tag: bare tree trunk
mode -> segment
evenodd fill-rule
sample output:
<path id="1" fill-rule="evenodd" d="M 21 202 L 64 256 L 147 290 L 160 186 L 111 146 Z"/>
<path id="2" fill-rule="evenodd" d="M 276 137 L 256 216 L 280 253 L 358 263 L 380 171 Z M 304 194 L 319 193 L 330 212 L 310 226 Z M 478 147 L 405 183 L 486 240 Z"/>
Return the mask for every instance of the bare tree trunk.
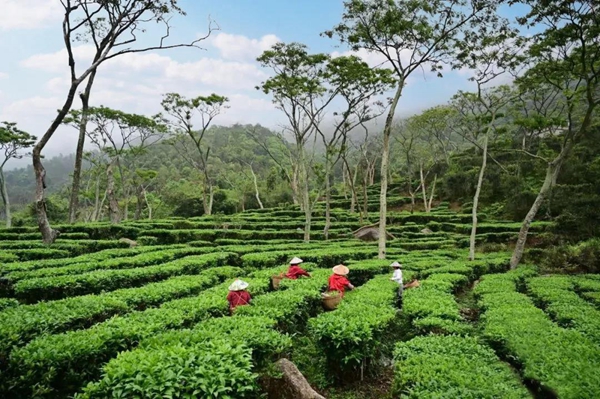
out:
<path id="1" fill-rule="evenodd" d="M 429 212 L 431 211 L 433 198 L 434 198 L 435 191 L 437 179 L 437 174 L 434 175 L 434 180 L 432 186 L 432 190 L 429 198 L 428 211 Z"/>
<path id="2" fill-rule="evenodd" d="M 331 194 L 331 176 L 329 168 L 326 161 L 325 181 L 326 179 L 326 205 L 325 216 L 326 218 L 324 230 L 324 239 L 327 240 L 329 239 L 329 232 L 331 224 L 331 212 L 330 208 Z"/>
<path id="3" fill-rule="evenodd" d="M 431 210 L 428 208 L 428 204 L 426 191 L 426 187 L 425 180 L 423 172 L 423 166 L 421 162 L 420 167 L 420 175 L 421 187 L 423 198 L 424 207 L 427 214 Z"/>
<path id="4" fill-rule="evenodd" d="M 50 126 L 39 141 L 34 147 L 32 153 L 32 161 L 36 182 L 35 201 L 34 199 L 38 225 L 42 238 L 43 243 L 48 244 L 53 244 L 60 233 L 56 230 L 52 229 L 48 220 L 45 199 L 45 188 L 46 190 L 45 178 L 46 172 L 41 161 L 41 152 L 49 140 L 60 125 L 69 111 L 73 103 L 75 94 L 80 82 L 72 80 L 65 102 Z M 70 59 L 70 63 L 74 62 Z"/>
<path id="5" fill-rule="evenodd" d="M 250 165 L 250 170 L 253 177 L 254 182 L 255 196 L 259 205 L 260 209 L 264 209 L 263 203 L 262 202 L 260 198 L 259 190 L 258 188 L 257 177 L 253 169 L 252 165 Z"/>
<path id="6" fill-rule="evenodd" d="M 146 205 L 148 209 L 148 220 L 152 220 L 152 208 L 148 200 L 147 193 L 147 192 L 145 189 L 143 192 L 144 194 L 144 198 Z"/>
<path id="7" fill-rule="evenodd" d="M 367 191 L 368 185 L 367 187 L 368 181 L 368 176 L 364 176 L 363 189 L 363 201 L 361 215 L 361 223 L 362 223 L 364 219 L 368 219 L 368 189 Z"/>
<path id="8" fill-rule="evenodd" d="M 526 216 L 521 226 L 516 245 L 511 258 L 510 265 L 510 269 L 515 269 L 521 261 L 523 254 L 525 245 L 530 227 L 540 207 L 548 195 L 552 187 L 555 183 L 566 155 L 565 151 L 563 150 L 560 155 L 551 162 L 548 163 L 545 178 L 543 184 L 538 194 Z"/>
<path id="9" fill-rule="evenodd" d="M 99 204 L 100 198 L 99 200 L 100 194 L 100 175 L 98 174 L 96 178 L 95 197 L 94 207 L 93 212 L 91 218 L 92 221 L 97 221 L 99 216 Z"/>
<path id="10" fill-rule="evenodd" d="M 138 187 L 137 192 L 136 210 L 134 216 L 134 220 L 139 220 L 141 217 L 141 215 L 143 208 L 145 194 L 144 196 L 144 191 L 143 185 L 140 184 Z"/>
<path id="11" fill-rule="evenodd" d="M 84 92 L 80 94 L 82 105 L 81 119 L 79 125 L 79 134 L 75 157 L 75 161 L 69 208 L 69 223 L 74 223 L 76 220 L 79 202 L 78 195 L 79 197 L 81 173 L 83 160 L 83 155 L 87 126 L 88 121 L 89 99 L 97 70 L 95 68 L 90 74 Z"/>
<path id="12" fill-rule="evenodd" d="M 472 218 L 472 226 L 470 239 L 469 256 L 469 260 L 475 260 L 475 250 L 476 238 L 477 226 L 478 220 L 477 215 L 479 198 L 483 181 L 487 160 L 488 138 L 490 131 L 491 127 L 489 127 L 485 135 L 483 148 L 482 163 L 479 175 L 475 194 L 473 199 Z"/>
<path id="13" fill-rule="evenodd" d="M 209 188 L 208 210 L 208 215 L 212 215 L 212 211 L 214 203 L 214 188 L 212 184 L 213 183 L 210 183 Z"/>
<path id="14" fill-rule="evenodd" d="M 342 168 L 342 173 L 343 185 L 343 189 L 344 199 L 347 200 L 348 200 L 348 188 L 349 184 L 347 180 L 348 178 L 346 170 L 346 168 Z"/>
<path id="15" fill-rule="evenodd" d="M 100 203 L 99 211 L 98 216 L 98 220 L 102 220 L 104 216 L 104 203 L 106 202 L 107 196 L 107 190 L 105 190 L 102 200 Z"/>
<path id="16" fill-rule="evenodd" d="M 116 224 L 120 222 L 120 211 L 116 197 L 113 171 L 113 162 L 111 162 L 107 169 L 107 196 L 109 200 L 109 207 L 110 223 Z"/>
<path id="17" fill-rule="evenodd" d="M 10 206 L 10 202 L 6 185 L 5 177 L 2 168 L 0 168 L 0 195 L 2 198 L 5 210 L 5 217 L 6 227 L 9 228 L 12 226 L 12 220 Z"/>
<path id="18" fill-rule="evenodd" d="M 383 133 L 383 144 L 381 162 L 381 177 L 380 200 L 379 240 L 378 247 L 378 255 L 379 259 L 386 259 L 386 248 L 387 232 L 386 228 L 387 216 L 387 188 L 388 182 L 387 180 L 389 164 L 390 136 L 391 136 L 393 120 L 397 105 L 402 93 L 404 82 L 400 81 L 390 107 L 386 120 Z"/>
<path id="19" fill-rule="evenodd" d="M 309 190 L 308 177 L 308 172 L 304 163 L 304 157 L 302 157 L 302 166 L 301 164 L 302 172 L 302 176 L 303 202 L 302 200 L 305 216 L 304 241 L 309 243 L 310 239 L 311 228 L 312 212 L 312 208 L 310 202 Z"/>
<path id="20" fill-rule="evenodd" d="M 375 177 L 375 166 L 376 162 L 374 160 L 373 162 L 369 164 L 368 168 L 369 182 L 369 186 L 374 185 Z M 388 145 L 388 155 L 389 153 L 389 143 Z"/>
<path id="21" fill-rule="evenodd" d="M 351 182 L 352 194 L 352 200 L 354 204 L 355 205 L 351 207 L 351 212 L 355 212 L 356 205 L 357 207 L 358 205 L 358 200 L 356 184 L 357 180 L 358 172 L 358 164 L 357 164 L 354 171 Z"/>

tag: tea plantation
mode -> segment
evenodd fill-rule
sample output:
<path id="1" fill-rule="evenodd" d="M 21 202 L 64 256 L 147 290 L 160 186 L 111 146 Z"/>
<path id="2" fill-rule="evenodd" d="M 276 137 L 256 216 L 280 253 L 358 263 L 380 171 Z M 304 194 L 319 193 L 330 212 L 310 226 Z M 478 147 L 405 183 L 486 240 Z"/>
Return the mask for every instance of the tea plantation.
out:
<path id="1" fill-rule="evenodd" d="M 540 275 L 533 264 L 508 272 L 510 252 L 480 251 L 475 261 L 466 261 L 470 215 L 452 212 L 442 205 L 427 213 L 389 212 L 388 260 L 377 260 L 377 244 L 355 240 L 351 232 L 362 226 L 355 214 L 348 213 L 343 198 L 337 198 L 328 242 L 323 239 L 324 211 L 316 208 L 311 243 L 302 242 L 303 212 L 290 208 L 250 211 L 230 217 L 207 217 L 113 224 L 58 225 L 62 235 L 52 247 L 42 246 L 34 228 L 15 228 L 0 231 L 0 397 L 9 398 L 256 398 L 268 391 L 267 377 L 278 380 L 272 364 L 284 356 L 296 364 L 314 388 L 327 397 L 365 397 L 350 392 L 363 386 L 377 386 L 383 397 L 438 398 L 600 398 L 600 278 L 596 275 Z M 335 311 L 323 312 L 320 293 L 324 291 L 331 267 L 341 262 L 349 266 L 354 290 L 348 293 Z M 478 243 L 505 243 L 515 238 L 518 224 L 488 220 L 481 214 Z M 229 284 L 237 276 L 248 282 L 254 302 L 229 316 L 226 298 Z M 303 258 L 312 279 L 283 280 L 278 290 L 272 289 L 270 277 L 284 271 L 293 255 Z M 421 287 L 406 290 L 401 304 L 396 297 L 397 286 L 391 279 L 390 261 L 399 260 L 404 266 L 404 283 L 418 277 Z M 543 234 L 549 224 L 534 223 L 531 235 Z M 139 245 L 131 248 L 119 238 L 134 239 Z"/>

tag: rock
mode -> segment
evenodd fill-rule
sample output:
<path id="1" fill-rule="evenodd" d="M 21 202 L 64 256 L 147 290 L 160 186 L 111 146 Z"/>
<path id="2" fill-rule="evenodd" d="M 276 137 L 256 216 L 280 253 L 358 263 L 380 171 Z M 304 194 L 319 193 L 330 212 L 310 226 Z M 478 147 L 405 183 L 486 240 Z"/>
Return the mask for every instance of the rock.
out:
<path id="1" fill-rule="evenodd" d="M 420 232 L 424 234 L 431 234 L 434 232 L 428 228 L 426 228 L 420 231 Z"/>
<path id="2" fill-rule="evenodd" d="M 274 399 L 327 399 L 314 390 L 296 366 L 289 360 L 284 358 L 276 361 L 276 367 L 282 373 L 282 377 L 275 379 L 270 377 L 270 381 L 266 382 L 264 387 L 268 393 L 268 397 Z"/>
<path id="3" fill-rule="evenodd" d="M 363 241 L 377 241 L 379 238 L 379 229 L 378 224 L 364 226 L 353 232 L 354 237 Z M 392 239 L 396 238 L 388 232 L 386 232 L 387 238 Z"/>
<path id="4" fill-rule="evenodd" d="M 138 246 L 138 243 L 136 241 L 126 238 L 123 238 L 119 239 L 119 242 L 123 242 L 128 244 L 131 246 L 129 247 L 134 247 Z"/>

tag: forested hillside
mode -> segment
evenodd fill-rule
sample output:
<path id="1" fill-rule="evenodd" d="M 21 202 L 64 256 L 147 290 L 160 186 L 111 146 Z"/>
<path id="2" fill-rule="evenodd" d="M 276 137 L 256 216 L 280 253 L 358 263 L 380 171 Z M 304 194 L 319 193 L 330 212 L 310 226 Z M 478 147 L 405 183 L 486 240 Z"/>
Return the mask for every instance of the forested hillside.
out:
<path id="1" fill-rule="evenodd" d="M 227 214 L 259 208 L 256 187 L 263 207 L 293 204 L 294 200 L 288 177 L 291 169 L 290 154 L 277 134 L 259 126 L 216 126 L 208 130 L 206 138 L 214 155 L 211 162 L 215 172 L 216 187 L 213 212 Z M 459 136 L 451 136 L 446 144 L 447 154 L 437 151 L 431 140 L 437 140 L 435 134 L 428 138 L 420 131 L 415 132 L 410 125 L 440 110 L 435 109 L 396 124 L 391 153 L 391 183 L 396 186 L 395 195 L 414 196 L 415 210 L 424 210 L 420 171 L 422 162 L 428 198 L 435 178 L 434 202 L 447 201 L 468 210 L 475 191 L 482 158 L 481 150 Z M 600 130 L 596 129 L 574 149 L 552 190 L 552 194 L 539 213 L 539 220 L 554 220 L 558 222 L 558 233 L 574 240 L 597 236 L 600 217 Z M 530 208 L 543 181 L 545 165 L 542 160 L 529 157 L 521 151 L 522 137 L 515 131 L 489 145 L 489 155 L 494 160 L 489 163 L 481 193 L 483 212 L 499 218 L 521 221 Z M 130 218 L 150 218 L 148 204 L 155 218 L 174 216 L 192 217 L 204 214 L 202 202 L 202 176 L 166 139 L 149 147 L 140 159 L 141 169 L 153 172 L 144 184 L 149 204 L 143 199 L 141 214 L 136 216 L 137 198 L 133 192 L 129 198 Z M 361 198 L 364 184 L 368 187 L 379 182 L 381 136 L 379 131 L 372 132 L 365 143 L 365 133 L 357 130 L 353 134 L 344 156 L 347 161 L 337 164 L 333 178 L 335 191 L 352 198 L 352 184 Z M 50 218 L 57 223 L 67 222 L 68 202 L 74 155 L 49 158 L 46 163 Z M 107 211 L 95 216 L 93 210 L 101 205 L 106 208 L 105 192 L 106 188 L 105 165 L 84 163 L 83 201 L 79 221 L 108 219 Z M 8 189 L 14 210 L 19 210 L 14 220 L 18 224 L 34 224 L 30 207 L 35 184 L 32 166 L 5 172 Z M 559 138 L 540 138 L 531 146 L 536 151 L 548 151 L 557 147 Z M 322 158 L 322 150 L 317 149 L 312 185 L 316 193 L 319 187 L 319 162 Z M 458 126 L 443 126 L 437 134 L 445 134 Z M 360 209 L 362 202 L 360 198 L 354 208 Z M 126 200 L 119 198 L 122 208 Z"/>

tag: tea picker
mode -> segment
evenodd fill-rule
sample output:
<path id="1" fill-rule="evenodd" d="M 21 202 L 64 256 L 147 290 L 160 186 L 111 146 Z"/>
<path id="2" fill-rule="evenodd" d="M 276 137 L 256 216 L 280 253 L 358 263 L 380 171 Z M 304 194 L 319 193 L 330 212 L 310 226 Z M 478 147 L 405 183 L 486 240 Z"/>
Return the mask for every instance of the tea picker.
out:
<path id="1" fill-rule="evenodd" d="M 227 298 L 229 305 L 230 314 L 233 314 L 234 309 L 238 306 L 249 305 L 252 299 L 250 293 L 246 289 L 249 285 L 248 283 L 240 279 L 236 279 L 229 287 L 229 292 Z"/>

